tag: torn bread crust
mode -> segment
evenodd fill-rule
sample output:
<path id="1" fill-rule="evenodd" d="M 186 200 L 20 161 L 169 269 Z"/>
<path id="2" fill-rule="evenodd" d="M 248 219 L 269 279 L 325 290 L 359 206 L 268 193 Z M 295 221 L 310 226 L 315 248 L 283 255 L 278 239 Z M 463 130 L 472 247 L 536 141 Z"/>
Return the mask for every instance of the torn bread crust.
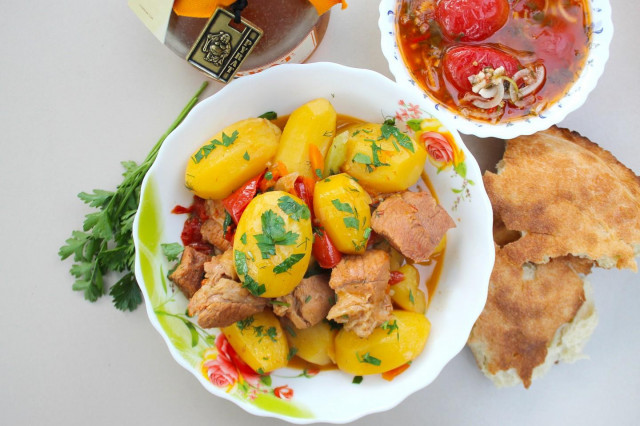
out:
<path id="1" fill-rule="evenodd" d="M 503 160 L 499 164 L 499 174 L 487 172 L 484 177 L 485 186 L 495 212 L 504 222 L 506 229 L 521 232 L 522 237 L 504 246 L 505 251 L 516 264 L 525 262 L 546 263 L 549 259 L 570 254 L 594 260 L 602 267 L 638 269 L 634 257 L 640 253 L 640 178 L 619 162 L 608 152 L 576 133 L 554 127 L 546 131 L 508 141 Z"/>
<path id="2" fill-rule="evenodd" d="M 570 362 L 578 358 L 584 344 L 590 336 L 597 322 L 589 288 L 582 279 L 580 272 L 588 272 L 589 266 L 583 260 L 570 257 L 552 260 L 548 264 L 538 265 L 529 264 L 526 269 L 512 262 L 504 251 L 496 248 L 496 262 L 490 281 L 489 293 L 486 306 L 473 328 L 468 343 L 482 371 L 500 387 L 522 382 L 527 389 L 533 379 L 545 373 L 551 364 L 559 360 Z"/>

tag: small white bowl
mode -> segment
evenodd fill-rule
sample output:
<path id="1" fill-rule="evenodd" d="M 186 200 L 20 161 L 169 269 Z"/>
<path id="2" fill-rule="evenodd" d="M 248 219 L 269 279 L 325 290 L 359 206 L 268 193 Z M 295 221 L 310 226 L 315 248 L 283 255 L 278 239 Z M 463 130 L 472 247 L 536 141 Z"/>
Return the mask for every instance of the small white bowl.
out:
<path id="1" fill-rule="evenodd" d="M 405 64 L 398 46 L 396 35 L 396 21 L 397 11 L 400 4 L 400 0 L 382 0 L 379 7 L 379 25 L 382 51 L 397 82 L 405 86 L 413 87 L 421 93 L 426 102 L 431 104 L 439 112 L 438 117 L 453 120 L 454 126 L 460 132 L 481 137 L 494 137 L 508 139 L 521 135 L 529 135 L 548 128 L 560 122 L 571 112 L 583 105 L 588 95 L 595 87 L 609 57 L 609 47 L 613 34 L 613 24 L 611 20 L 611 8 L 608 0 L 588 0 L 591 16 L 592 35 L 589 44 L 589 53 L 579 77 L 563 97 L 542 111 L 540 115 L 507 122 L 494 124 L 465 117 L 423 92 L 410 74 Z"/>
<path id="2" fill-rule="evenodd" d="M 365 376 L 362 384 L 352 384 L 353 376 L 337 370 L 301 375 L 301 371 L 287 368 L 273 372 L 269 378 L 257 383 L 243 382 L 233 375 L 216 376 L 215 368 L 203 368 L 203 358 L 214 359 L 218 353 L 214 342 L 218 329 L 201 330 L 185 313 L 187 299 L 165 279 L 170 266 L 161 251 L 160 244 L 178 242 L 185 216 L 170 213 L 175 204 L 190 205 L 193 196 L 184 186 L 184 171 L 189 157 L 200 145 L 229 124 L 270 111 L 285 115 L 306 102 L 319 97 L 328 98 L 339 113 L 379 123 L 389 116 L 397 116 L 399 126 L 409 119 L 431 118 L 428 107 L 419 93 L 401 86 L 377 73 L 328 63 L 306 65 L 283 65 L 255 75 L 241 78 L 197 105 L 181 125 L 167 138 L 143 183 L 139 210 L 135 219 L 133 233 L 136 249 L 136 277 L 143 291 L 147 312 L 152 324 L 163 337 L 176 361 L 194 375 L 206 389 L 215 395 L 232 401 L 250 413 L 275 417 L 295 423 L 327 422 L 344 423 L 372 413 L 390 409 L 414 392 L 430 384 L 444 367 L 464 346 L 473 325 L 484 306 L 494 258 L 492 235 L 492 210 L 483 186 L 480 169 L 456 131 L 451 130 L 455 143 L 444 149 L 453 149 L 456 165 L 441 161 L 442 147 L 434 147 L 425 168 L 442 205 L 455 220 L 457 227 L 448 232 L 444 264 L 437 290 L 426 313 L 433 327 L 425 349 L 404 373 L 389 382 L 378 376 Z M 209 378 L 218 379 L 216 386 Z"/>

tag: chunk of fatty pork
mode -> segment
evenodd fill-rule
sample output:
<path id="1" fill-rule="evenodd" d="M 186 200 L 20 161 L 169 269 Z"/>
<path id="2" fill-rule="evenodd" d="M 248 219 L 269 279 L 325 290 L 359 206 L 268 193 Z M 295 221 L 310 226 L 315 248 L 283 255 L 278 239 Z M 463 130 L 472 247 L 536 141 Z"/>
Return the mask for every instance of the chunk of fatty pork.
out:
<path id="1" fill-rule="evenodd" d="M 392 309 L 391 299 L 387 291 L 390 274 L 390 265 L 389 256 L 386 252 L 379 250 L 370 250 L 361 255 L 346 255 L 332 271 L 329 286 L 336 291 L 337 300 L 335 305 L 329 311 L 327 318 L 343 324 L 345 329 L 353 332 L 361 338 L 366 338 L 372 333 L 374 329 L 389 319 Z"/>
<path id="2" fill-rule="evenodd" d="M 203 328 L 226 327 L 249 316 L 263 311 L 268 300 L 251 295 L 239 282 L 223 277 L 214 282 L 207 280 L 203 285 L 194 295 L 188 303 L 188 315 L 193 316 L 198 315 L 197 323 Z"/>
<path id="3" fill-rule="evenodd" d="M 180 289 L 187 298 L 191 298 L 201 286 L 201 283 L 204 276 L 205 270 L 204 266 L 206 262 L 210 260 L 211 256 L 198 251 L 191 247 L 185 247 L 179 264 L 173 273 L 169 274 L 169 279 Z"/>
<path id="4" fill-rule="evenodd" d="M 404 256 L 414 262 L 422 262 L 428 260 L 448 230 L 455 227 L 454 221 L 444 209 L 440 206 L 429 192 L 416 192 L 406 191 L 388 198 L 379 205 L 372 215 L 372 227 L 375 232 L 388 240 L 390 244 Z"/>
<path id="5" fill-rule="evenodd" d="M 320 274 L 303 279 L 299 285 L 290 294 L 277 298 L 273 306 L 273 310 L 276 315 L 288 318 L 297 329 L 304 329 L 315 325 L 324 319 L 331 308 L 335 294 L 329 285 L 329 275 L 325 274 Z"/>

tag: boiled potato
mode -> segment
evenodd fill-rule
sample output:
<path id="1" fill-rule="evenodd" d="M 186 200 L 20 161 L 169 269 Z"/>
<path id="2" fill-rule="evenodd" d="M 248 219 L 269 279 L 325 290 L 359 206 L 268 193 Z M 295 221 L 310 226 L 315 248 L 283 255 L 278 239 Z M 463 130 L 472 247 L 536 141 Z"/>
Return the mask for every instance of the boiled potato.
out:
<path id="1" fill-rule="evenodd" d="M 287 366 L 287 358 L 289 351 L 287 341 L 279 321 L 271 311 L 263 311 L 226 327 L 222 328 L 223 333 L 233 348 L 238 354 L 253 370 L 266 373 Z"/>
<path id="2" fill-rule="evenodd" d="M 185 175 L 185 185 L 199 197 L 211 199 L 221 199 L 226 197 L 248 180 L 257 175 L 266 168 L 267 162 L 271 160 L 277 151 L 281 133 L 280 129 L 268 120 L 259 118 L 251 118 L 236 123 L 224 129 L 211 140 L 197 150 L 188 160 Z"/>
<path id="3" fill-rule="evenodd" d="M 394 304 L 404 310 L 424 314 L 426 310 L 426 298 L 424 293 L 418 288 L 419 284 L 419 272 L 414 266 L 407 264 L 398 269 L 398 271 L 403 273 L 405 279 L 391 286 L 390 293 L 391 298 Z"/>
<path id="4" fill-rule="evenodd" d="M 335 134 L 337 114 L 330 102 L 323 98 L 319 98 L 305 104 L 293 111 L 284 127 L 279 148 L 275 157 L 276 162 L 282 162 L 290 173 L 296 172 L 305 177 L 315 177 L 315 172 L 311 166 L 309 156 L 309 144 L 315 144 L 322 155 L 325 157 Z"/>
<path id="5" fill-rule="evenodd" d="M 376 328 L 370 336 L 363 339 L 352 332 L 341 329 L 335 339 L 336 363 L 340 369 L 350 374 L 357 375 L 377 374 L 394 369 L 416 358 L 424 349 L 430 330 L 430 323 L 425 316 L 414 312 L 394 311 L 390 320 L 386 322 L 380 327 Z"/>
<path id="6" fill-rule="evenodd" d="M 324 366 L 332 363 L 335 358 L 335 347 L 334 340 L 338 331 L 330 326 L 328 322 L 323 321 L 313 326 L 305 329 L 300 329 L 292 328 L 293 334 L 288 332 L 286 334 L 290 349 L 295 347 L 297 356 L 306 361 L 314 364 Z"/>
<path id="7" fill-rule="evenodd" d="M 310 260 L 313 240 L 309 209 L 304 202 L 297 197 L 283 191 L 272 191 L 257 196 L 249 204 L 243 213 L 237 227 L 233 243 L 235 267 L 244 287 L 257 296 L 272 298 L 282 296 L 291 292 L 303 278 Z"/>
<path id="8" fill-rule="evenodd" d="M 342 132 L 335 137 L 332 142 L 325 159 L 324 175 L 329 176 L 340 173 L 340 168 L 344 162 L 347 151 L 347 143 L 349 139 L 349 130 Z"/>
<path id="9" fill-rule="evenodd" d="M 314 211 L 317 218 L 338 250 L 343 253 L 355 254 L 364 252 L 366 248 L 368 237 L 371 231 L 371 218 L 370 207 L 371 199 L 367 192 L 353 179 L 346 174 L 342 173 L 322 180 L 316 183 L 314 193 Z"/>
<path id="10" fill-rule="evenodd" d="M 426 149 L 421 145 L 417 143 L 407 135 L 401 132 L 394 126 L 367 123 L 350 128 L 350 136 L 347 145 L 346 159 L 342 166 L 341 170 L 356 178 L 361 185 L 368 189 L 381 193 L 403 191 L 416 183 L 420 177 L 427 157 Z"/>

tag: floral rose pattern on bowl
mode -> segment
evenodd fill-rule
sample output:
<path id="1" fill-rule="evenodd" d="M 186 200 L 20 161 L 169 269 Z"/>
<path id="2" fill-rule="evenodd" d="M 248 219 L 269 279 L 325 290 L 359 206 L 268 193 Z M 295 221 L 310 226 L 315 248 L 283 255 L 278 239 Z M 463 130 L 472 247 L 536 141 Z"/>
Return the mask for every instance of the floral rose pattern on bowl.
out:
<path id="1" fill-rule="evenodd" d="M 452 134 L 442 125 L 440 121 L 423 110 L 419 106 L 400 99 L 398 103 L 399 107 L 395 114 L 395 119 L 397 123 L 403 126 L 403 130 L 413 135 L 417 142 L 424 144 L 427 151 L 429 162 L 436 168 L 438 173 L 451 168 L 456 176 L 462 179 L 460 186 L 451 189 L 457 196 L 452 207 L 453 210 L 457 210 L 459 203 L 465 200 L 469 200 L 471 196 L 468 186 L 475 185 L 473 181 L 467 178 L 467 167 L 465 161 L 464 151 L 458 147 Z"/>

